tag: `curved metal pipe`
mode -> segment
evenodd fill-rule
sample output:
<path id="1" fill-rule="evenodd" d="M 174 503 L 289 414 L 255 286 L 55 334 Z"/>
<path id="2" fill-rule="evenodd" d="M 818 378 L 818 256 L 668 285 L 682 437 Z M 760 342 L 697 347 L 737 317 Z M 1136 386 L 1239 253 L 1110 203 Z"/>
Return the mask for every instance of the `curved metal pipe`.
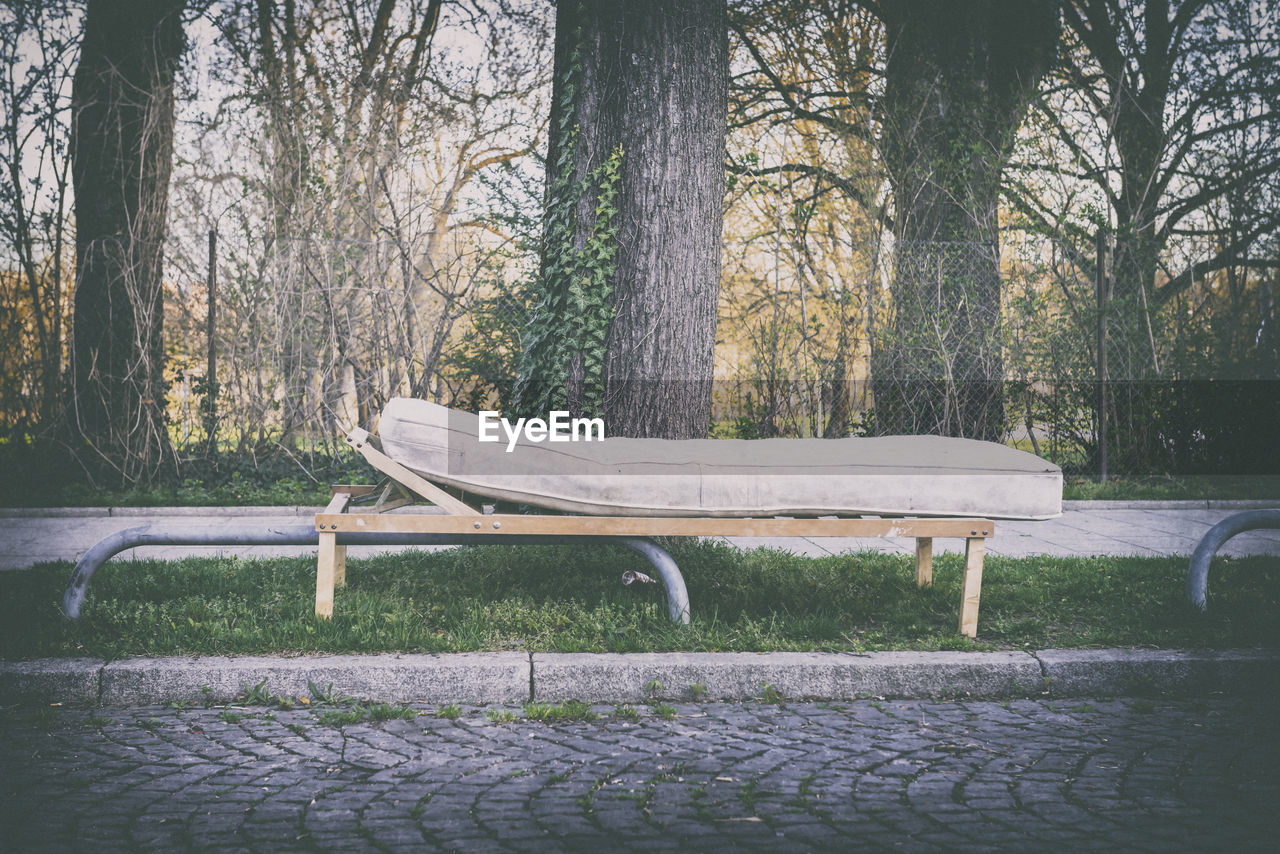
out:
<path id="1" fill-rule="evenodd" d="M 313 525 L 274 526 L 228 525 L 190 527 L 145 525 L 121 530 L 101 540 L 88 550 L 77 563 L 63 597 L 62 612 L 69 619 L 78 620 L 92 575 L 109 559 L 122 551 L 141 546 L 185 545 L 208 546 L 318 546 L 318 534 Z M 685 583 L 676 563 L 666 551 L 648 540 L 621 537 L 589 536 L 409 533 L 395 532 L 341 532 L 335 537 L 339 545 L 391 545 L 566 544 L 612 543 L 624 545 L 643 555 L 658 573 L 667 592 L 669 614 L 673 622 L 688 624 L 690 609 Z"/>
<path id="2" fill-rule="evenodd" d="M 669 616 L 672 621 L 686 625 L 690 624 L 690 606 L 686 586 L 682 575 L 673 558 L 662 548 L 650 540 L 639 538 L 619 538 L 620 542 L 633 550 L 646 557 L 657 572 L 667 592 Z"/>
<path id="3" fill-rule="evenodd" d="M 1187 594 L 1192 604 L 1202 611 L 1207 610 L 1207 585 L 1210 563 L 1216 552 L 1227 540 L 1244 531 L 1259 529 L 1280 529 L 1280 509 L 1264 509 L 1243 512 L 1231 515 L 1211 528 L 1200 541 L 1193 553 L 1189 564 L 1186 586 Z"/>
<path id="4" fill-rule="evenodd" d="M 235 546 L 258 545 L 318 545 L 318 538 L 314 524 L 273 527 L 246 525 L 230 525 L 185 527 L 146 525 L 124 529 L 102 539 L 88 550 L 77 563 L 63 597 L 62 611 L 66 617 L 73 620 L 78 619 L 89 584 L 95 572 L 111 557 L 130 548 L 157 545 L 222 545 Z"/>

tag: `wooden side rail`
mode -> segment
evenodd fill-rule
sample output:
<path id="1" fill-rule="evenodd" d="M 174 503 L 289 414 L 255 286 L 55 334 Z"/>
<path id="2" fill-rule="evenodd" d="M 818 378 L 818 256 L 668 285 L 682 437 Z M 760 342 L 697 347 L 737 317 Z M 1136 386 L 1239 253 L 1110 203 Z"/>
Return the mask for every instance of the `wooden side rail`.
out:
<path id="1" fill-rule="evenodd" d="M 821 519 L 758 518 L 484 515 L 430 484 L 431 490 L 420 489 L 420 484 L 409 484 L 414 492 L 435 502 L 438 496 L 425 494 L 436 490 L 448 500 L 436 503 L 447 512 L 386 515 L 378 512 L 357 512 L 349 506 L 355 487 L 348 492 L 336 491 L 332 501 L 315 519 L 320 548 L 317 571 L 316 614 L 325 618 L 333 614 L 334 588 L 345 585 L 346 546 L 338 543 L 339 535 L 359 534 L 375 539 L 384 534 L 390 541 L 397 535 L 443 535 L 451 542 L 465 543 L 470 539 L 493 543 L 509 538 L 514 542 L 540 538 L 599 540 L 681 536 L 714 537 L 826 537 L 859 538 L 904 537 L 916 539 L 916 581 L 919 588 L 932 586 L 933 538 L 963 538 L 966 544 L 959 624 L 960 635 L 976 638 L 986 537 L 995 535 L 992 521 L 980 518 L 904 518 L 886 519 L 830 518 Z M 383 464 L 389 460 L 367 442 L 367 433 L 361 452 Z M 374 491 L 361 487 L 361 495 Z"/>

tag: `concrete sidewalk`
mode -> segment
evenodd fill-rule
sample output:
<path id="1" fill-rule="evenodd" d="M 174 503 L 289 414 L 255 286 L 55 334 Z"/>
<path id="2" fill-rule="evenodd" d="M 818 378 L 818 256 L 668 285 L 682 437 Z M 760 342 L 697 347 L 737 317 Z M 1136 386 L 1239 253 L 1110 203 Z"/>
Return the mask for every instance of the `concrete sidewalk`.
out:
<path id="1" fill-rule="evenodd" d="M 1014 557 L 1041 554 L 1065 556 L 1110 555 L 1189 555 L 1201 537 L 1216 523 L 1239 510 L 1280 506 L 1280 502 L 1166 501 L 1064 502 L 1064 513 L 1056 519 L 1038 522 L 996 521 L 996 536 L 987 541 L 987 553 Z M 143 524 L 207 526 L 225 522 L 304 525 L 319 507 L 200 508 L 92 508 L 0 509 L 0 570 L 23 569 L 45 561 L 74 561 L 99 540 L 119 530 Z M 768 546 L 814 557 L 866 549 L 903 554 L 913 553 L 914 542 L 909 539 L 737 538 L 730 541 L 741 548 Z M 234 554 L 247 557 L 314 555 L 314 547 L 207 547 L 171 546 L 139 548 L 123 553 L 121 557 L 174 559 L 191 555 Z M 1246 532 L 1229 541 L 1219 553 L 1236 556 L 1255 554 L 1280 555 L 1280 529 Z M 350 547 L 349 554 L 353 559 L 398 549 L 392 547 Z M 934 551 L 961 551 L 963 540 L 937 540 Z"/>

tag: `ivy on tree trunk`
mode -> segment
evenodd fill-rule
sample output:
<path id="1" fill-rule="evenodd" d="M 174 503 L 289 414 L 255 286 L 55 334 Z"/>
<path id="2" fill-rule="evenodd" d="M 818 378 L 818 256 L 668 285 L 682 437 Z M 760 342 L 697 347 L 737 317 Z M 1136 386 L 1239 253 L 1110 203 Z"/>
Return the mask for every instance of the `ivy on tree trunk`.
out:
<path id="1" fill-rule="evenodd" d="M 604 341 L 603 410 L 609 435 L 677 437 L 705 436 L 709 429 L 720 262 L 728 76 L 727 18 L 725 0 L 656 0 L 640 3 L 617 0 L 565 1 L 557 8 L 555 72 L 548 167 L 548 218 L 540 278 L 544 283 L 569 251 L 585 255 L 592 270 L 603 256 L 597 228 L 602 197 L 614 190 L 598 171 L 623 149 L 617 177 L 615 211 L 616 256 L 604 260 L 616 265 L 605 286 L 612 314 Z M 538 378 L 528 373 L 542 362 L 529 359 L 528 337 L 522 384 L 563 384 L 570 408 L 589 408 L 593 380 L 592 341 L 556 373 Z M 561 299 L 561 315 L 534 316 L 547 334 L 599 333 L 596 322 L 582 323 L 580 303 L 590 312 L 603 288 L 588 288 L 588 300 Z M 568 188 L 575 188 L 567 223 L 560 223 Z M 522 407 L 551 398 L 519 395 Z M 562 224 L 564 237 L 549 239 Z"/>

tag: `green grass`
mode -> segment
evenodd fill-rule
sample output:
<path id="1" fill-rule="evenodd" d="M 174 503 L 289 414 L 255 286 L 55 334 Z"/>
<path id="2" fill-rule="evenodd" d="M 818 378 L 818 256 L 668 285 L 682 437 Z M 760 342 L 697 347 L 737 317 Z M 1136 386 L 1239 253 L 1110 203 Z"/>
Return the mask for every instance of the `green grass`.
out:
<path id="1" fill-rule="evenodd" d="M 766 550 L 741 552 L 719 542 L 678 540 L 668 544 L 685 574 L 694 614 L 689 628 L 670 624 L 660 585 L 620 585 L 621 571 L 646 568 L 642 558 L 616 547 L 481 547 L 350 560 L 347 587 L 338 591 L 333 620 L 313 616 L 315 559 L 191 558 L 175 562 L 114 560 L 97 573 L 79 623 L 63 621 L 57 608 L 72 566 L 64 562 L 0 575 L 0 659 L 88 655 L 110 659 L 142 655 L 400 652 L 511 650 L 594 652 L 1045 648 L 1093 646 L 1226 647 L 1280 646 L 1280 557 L 1217 560 L 1210 575 L 1210 611 L 1200 616 L 1186 603 L 1184 558 L 987 558 L 977 642 L 957 635 L 961 557 L 937 555 L 933 589 L 917 590 L 911 557 L 867 553 L 812 559 Z"/>
<path id="2" fill-rule="evenodd" d="M 367 706 L 368 719 L 378 722 L 383 722 L 396 719 L 403 720 L 412 720 L 418 716 L 418 711 L 399 704 L 375 703 Z"/>
<path id="3" fill-rule="evenodd" d="M 328 709 L 316 712 L 316 720 L 319 725 L 338 728 L 363 722 L 366 716 L 362 708 L 353 707 L 342 709 Z"/>
<path id="4" fill-rule="evenodd" d="M 491 708 L 486 711 L 485 716 L 488 721 L 495 723 L 502 724 L 515 722 L 518 718 L 517 714 L 507 709 Z"/>
<path id="5" fill-rule="evenodd" d="M 209 483 L 200 479 L 186 479 L 179 485 L 115 489 L 79 484 L 68 484 L 35 496 L 16 495 L 4 503 L 13 505 L 106 507 L 111 506 L 144 507 L 199 506 L 324 506 L 331 496 L 330 484 L 300 477 L 283 477 L 268 483 L 258 483 L 234 476 L 215 483 Z"/>
<path id="6" fill-rule="evenodd" d="M 677 709 L 670 705 L 659 702 L 650 703 L 650 710 L 652 714 L 663 719 L 670 720 L 674 719 L 678 713 Z"/>
<path id="7" fill-rule="evenodd" d="M 33 507 L 79 506 L 144 506 L 311 505 L 328 503 L 330 483 L 370 482 L 371 472 L 361 458 L 339 441 L 336 449 L 325 443 L 296 443 L 286 445 L 274 440 L 245 451 L 225 443 L 214 457 L 205 456 L 203 447 L 193 456 L 183 455 L 183 443 L 175 435 L 174 442 L 181 460 L 177 471 L 162 471 L 152 483 L 129 486 L 103 470 L 90 477 L 82 466 L 63 454 L 59 447 L 21 442 L 0 443 L 0 470 L 10 473 L 12 481 L 25 486 L 0 496 L 0 506 Z M 188 444 L 187 452 L 198 450 Z"/>
<path id="8" fill-rule="evenodd" d="M 1210 499 L 1231 500 L 1259 500 L 1276 499 L 1280 504 L 1280 476 L 1138 476 L 1111 478 L 1103 484 L 1086 477 L 1069 477 L 1065 479 L 1063 497 L 1067 500 L 1200 500 Z"/>
<path id="9" fill-rule="evenodd" d="M 323 726 L 340 727 L 366 721 L 383 722 L 394 720 L 412 720 L 419 716 L 419 712 L 412 708 L 398 704 L 362 702 L 357 698 L 334 692 L 331 685 L 322 688 L 309 681 L 309 697 L 303 705 L 309 705 L 317 723 Z M 294 707 L 291 699 L 273 695 L 267 692 L 265 680 L 242 692 L 244 704 L 288 709 Z M 219 717 L 230 723 L 234 723 L 244 716 L 224 710 Z M 275 712 L 267 711 L 262 714 L 263 719 L 276 720 Z M 300 735 L 306 729 L 286 724 L 291 730 Z"/>
<path id="10" fill-rule="evenodd" d="M 785 698 L 778 690 L 775 686 L 769 683 L 762 684 L 762 694 L 761 699 L 765 704 L 780 705 L 785 705 Z"/>

